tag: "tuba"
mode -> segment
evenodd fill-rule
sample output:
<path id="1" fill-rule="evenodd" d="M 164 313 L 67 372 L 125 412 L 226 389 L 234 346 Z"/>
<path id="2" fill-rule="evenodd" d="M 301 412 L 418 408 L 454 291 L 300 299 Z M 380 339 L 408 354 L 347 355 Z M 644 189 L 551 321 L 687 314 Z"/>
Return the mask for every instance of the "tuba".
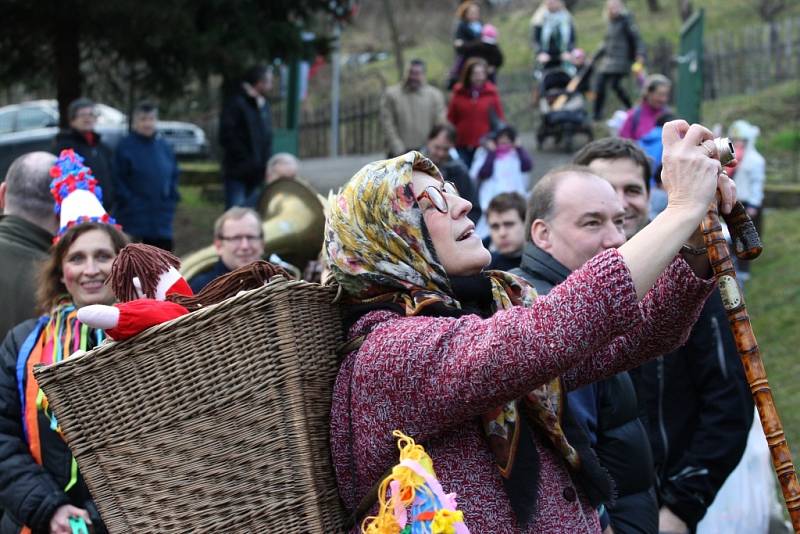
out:
<path id="1" fill-rule="evenodd" d="M 265 187 L 258 201 L 257 210 L 261 214 L 265 254 L 267 259 L 274 253 L 286 262 L 280 265 L 300 277 L 304 268 L 308 262 L 317 259 L 322 249 L 325 221 L 325 199 L 320 195 L 306 181 L 296 178 L 279 178 Z M 213 244 L 187 255 L 182 261 L 181 273 L 188 282 L 195 276 L 212 268 L 219 258 Z"/>

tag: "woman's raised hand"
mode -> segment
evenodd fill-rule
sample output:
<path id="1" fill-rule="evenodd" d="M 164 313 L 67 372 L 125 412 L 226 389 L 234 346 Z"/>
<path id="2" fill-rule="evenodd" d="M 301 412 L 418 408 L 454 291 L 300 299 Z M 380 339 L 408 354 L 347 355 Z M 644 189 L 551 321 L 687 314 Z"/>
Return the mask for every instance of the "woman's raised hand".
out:
<path id="1" fill-rule="evenodd" d="M 713 140 L 713 132 L 698 124 L 689 125 L 686 121 L 677 120 L 665 123 L 662 134 L 663 148 L 663 160 L 662 181 L 668 194 L 668 205 L 674 208 L 685 209 L 701 218 L 705 212 L 710 202 L 714 199 L 716 190 L 719 189 L 722 197 L 722 212 L 727 213 L 735 200 L 735 186 L 730 178 L 724 174 L 715 149 L 711 148 L 713 143 L 702 143 Z"/>
<path id="2" fill-rule="evenodd" d="M 715 195 L 716 189 L 720 189 L 725 210 L 729 210 L 735 199 L 735 188 L 732 181 L 722 172 L 716 149 L 711 149 L 713 134 L 706 128 L 697 124 L 690 126 L 685 121 L 677 120 L 665 124 L 663 130 L 663 159 L 662 182 L 668 193 L 668 207 L 649 224 L 618 249 L 630 271 L 638 298 L 642 298 L 653 285 L 660 274 L 673 259 L 682 245 L 691 240 Z"/>

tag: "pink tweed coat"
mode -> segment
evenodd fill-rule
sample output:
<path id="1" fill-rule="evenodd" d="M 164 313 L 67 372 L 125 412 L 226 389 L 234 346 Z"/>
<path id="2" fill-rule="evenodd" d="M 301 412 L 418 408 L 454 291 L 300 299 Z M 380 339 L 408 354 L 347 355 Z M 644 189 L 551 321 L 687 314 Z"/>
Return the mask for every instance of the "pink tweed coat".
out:
<path id="1" fill-rule="evenodd" d="M 400 429 L 426 447 L 445 491 L 458 493 L 458 508 L 464 511 L 465 523 L 473 533 L 587 533 L 600 531 L 597 515 L 571 478 L 565 463 L 542 439 L 534 438 L 541 462 L 536 516 L 523 530 L 517 524 L 478 416 L 560 375 L 569 390 L 636 366 L 643 361 L 682 345 L 714 283 L 697 278 L 684 261 L 677 257 L 642 301 L 638 303 L 630 274 L 617 250 L 609 250 L 592 259 L 530 308 L 517 307 L 499 312 L 487 320 L 473 314 L 457 318 L 418 316 L 408 318 L 386 310 L 371 311 L 357 321 L 350 330 L 350 337 L 368 334 L 360 348 L 345 357 L 336 381 L 331 416 L 331 443 L 340 496 L 351 511 L 387 469 L 398 461 L 398 451 L 391 431 Z"/>

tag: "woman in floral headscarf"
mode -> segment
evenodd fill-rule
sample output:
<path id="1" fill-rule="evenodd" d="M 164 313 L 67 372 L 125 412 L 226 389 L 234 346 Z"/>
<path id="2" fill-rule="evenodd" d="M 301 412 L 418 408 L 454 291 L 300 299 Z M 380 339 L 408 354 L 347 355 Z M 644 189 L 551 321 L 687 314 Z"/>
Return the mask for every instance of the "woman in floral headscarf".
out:
<path id="1" fill-rule="evenodd" d="M 718 184 L 727 203 L 734 196 L 727 176 L 717 177 L 721 166 L 700 143 L 713 137 L 707 129 L 677 121 L 666 128 L 664 181 L 670 194 L 670 207 L 627 244 L 596 256 L 548 295 L 537 299 L 535 291 L 521 280 L 501 271 L 482 271 L 491 259 L 466 215 L 471 207 L 443 178 L 432 163 L 417 152 L 364 166 L 331 202 L 325 244 L 330 268 L 349 307 L 349 339 L 353 348 L 342 363 L 335 385 L 331 419 L 331 446 L 341 497 L 351 511 L 374 504 L 367 495 L 397 458 L 392 431 L 400 430 L 426 447 L 444 491 L 456 491 L 466 526 L 473 532 L 600 532 L 595 507 L 612 497 L 613 489 L 565 407 L 565 391 L 610 375 L 679 345 L 714 284 L 697 276 L 677 252 L 695 231 Z"/>

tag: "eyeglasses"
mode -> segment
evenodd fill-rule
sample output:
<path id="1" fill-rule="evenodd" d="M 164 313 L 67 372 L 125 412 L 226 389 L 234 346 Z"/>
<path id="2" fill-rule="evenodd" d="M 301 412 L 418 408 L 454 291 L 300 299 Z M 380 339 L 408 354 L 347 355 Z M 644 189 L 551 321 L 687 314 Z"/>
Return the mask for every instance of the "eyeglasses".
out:
<path id="1" fill-rule="evenodd" d="M 442 213 L 448 213 L 449 209 L 448 203 L 445 194 L 457 196 L 460 196 L 456 187 L 452 182 L 444 181 L 443 183 L 442 190 L 432 185 L 427 186 L 421 194 L 416 197 L 417 202 L 424 198 L 428 199 L 436 210 Z"/>
<path id="2" fill-rule="evenodd" d="M 249 244 L 256 244 L 262 240 L 262 236 L 258 235 L 238 235 L 234 236 L 229 236 L 227 237 L 223 236 L 219 236 L 219 239 L 227 243 L 238 243 L 245 239 Z"/>

